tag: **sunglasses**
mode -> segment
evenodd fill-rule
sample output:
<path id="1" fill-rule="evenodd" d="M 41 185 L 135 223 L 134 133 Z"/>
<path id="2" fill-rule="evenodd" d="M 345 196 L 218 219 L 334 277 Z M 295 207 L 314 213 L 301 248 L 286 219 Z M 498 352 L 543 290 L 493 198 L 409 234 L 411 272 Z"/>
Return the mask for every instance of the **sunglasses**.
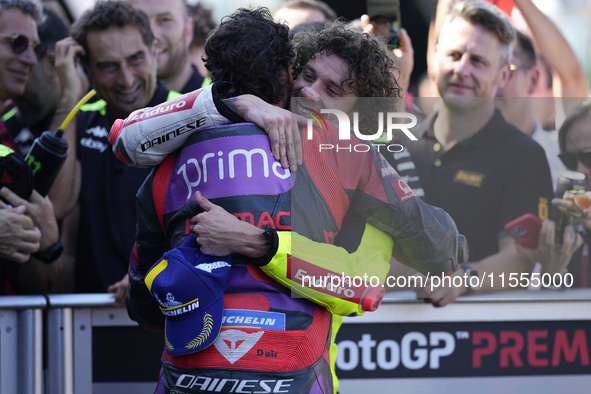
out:
<path id="1" fill-rule="evenodd" d="M 577 153 L 563 152 L 558 155 L 561 160 L 566 167 L 570 170 L 575 171 L 577 167 L 579 161 L 586 167 L 591 169 L 591 148 L 586 148 L 581 150 Z"/>
<path id="2" fill-rule="evenodd" d="M 39 43 L 34 42 L 30 42 L 26 36 L 19 34 L 12 34 L 0 33 L 0 38 L 2 38 L 9 42 L 12 50 L 14 54 L 20 54 L 24 52 L 28 49 L 29 45 L 31 45 L 35 53 L 38 60 L 42 60 L 45 56 L 47 51 L 46 47 Z"/>

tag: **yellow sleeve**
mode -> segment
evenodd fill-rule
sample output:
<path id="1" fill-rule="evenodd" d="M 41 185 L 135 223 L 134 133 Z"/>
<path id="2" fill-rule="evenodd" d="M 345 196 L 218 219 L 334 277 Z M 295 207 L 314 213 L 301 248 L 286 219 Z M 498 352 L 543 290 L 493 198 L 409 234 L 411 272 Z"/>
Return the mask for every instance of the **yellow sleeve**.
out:
<path id="1" fill-rule="evenodd" d="M 293 297 L 305 297 L 327 308 L 330 312 L 343 316 L 360 315 L 367 311 L 375 310 L 381 301 L 384 291 L 383 283 L 389 270 L 389 262 L 392 255 L 393 243 L 391 236 L 367 223 L 358 249 L 353 254 L 338 246 L 311 241 L 295 232 L 283 231 L 278 232 L 279 240 L 278 251 L 270 262 L 260 269 L 286 287 L 291 288 Z"/>

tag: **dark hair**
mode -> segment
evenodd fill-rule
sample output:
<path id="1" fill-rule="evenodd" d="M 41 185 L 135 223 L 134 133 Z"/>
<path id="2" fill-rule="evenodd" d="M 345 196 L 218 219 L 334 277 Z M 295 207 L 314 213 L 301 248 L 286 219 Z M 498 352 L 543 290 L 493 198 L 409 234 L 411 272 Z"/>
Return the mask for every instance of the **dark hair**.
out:
<path id="1" fill-rule="evenodd" d="M 205 7 L 199 2 L 194 5 L 189 5 L 188 8 L 189 13 L 194 21 L 193 39 L 191 43 L 192 46 L 203 46 L 207 37 L 216 27 L 216 23 L 213 18 L 213 14 L 211 8 Z"/>
<path id="2" fill-rule="evenodd" d="M 273 22 L 270 12 L 267 8 L 262 7 L 252 10 L 241 8 L 229 16 L 225 17 L 217 28 L 211 33 L 206 42 L 204 60 L 213 82 L 221 81 L 232 82 L 233 86 L 227 94 L 231 96 L 243 94 L 253 94 L 272 104 L 276 104 L 288 97 L 289 91 L 286 81 L 286 74 L 293 56 L 293 52 L 289 37 L 289 30 L 286 25 Z"/>
<path id="3" fill-rule="evenodd" d="M 567 134 L 573 124 L 587 116 L 591 116 L 591 99 L 586 99 L 573 109 L 573 110 L 569 112 L 559 130 L 559 143 L 561 152 L 566 152 L 566 142 Z"/>
<path id="4" fill-rule="evenodd" d="M 397 70 L 385 44 L 374 36 L 348 29 L 342 21 L 328 23 L 325 28 L 320 30 L 313 29 L 302 31 L 294 36 L 293 43 L 296 54 L 292 64 L 292 69 L 295 80 L 305 65 L 319 53 L 324 51 L 328 55 L 335 54 L 350 66 L 349 78 L 342 83 L 349 86 L 358 97 L 402 97 L 402 90 L 391 72 Z"/>
<path id="5" fill-rule="evenodd" d="M 327 22 L 304 22 L 306 23 L 301 23 L 292 28 L 290 28 L 290 37 L 294 37 L 297 33 L 308 30 L 313 30 L 317 31 L 321 30 L 325 27 L 326 23 Z"/>
<path id="6" fill-rule="evenodd" d="M 310 9 L 319 11 L 323 14 L 327 21 L 331 21 L 337 19 L 337 15 L 335 11 L 326 3 L 322 1 L 318 0 L 288 0 L 281 4 L 280 9 Z"/>
<path id="7" fill-rule="evenodd" d="M 298 77 L 305 65 L 318 54 L 324 51 L 328 55 L 335 55 L 342 59 L 349 67 L 349 76 L 341 83 L 350 87 L 357 97 L 385 98 L 378 101 L 366 100 L 362 103 L 372 103 L 371 112 L 392 110 L 396 100 L 403 96 L 403 90 L 398 83 L 395 76 L 398 71 L 385 43 L 376 37 L 349 29 L 341 20 L 328 23 L 324 29 L 302 31 L 294 36 L 293 43 L 296 55 L 292 63 L 292 69 L 294 80 Z M 377 120 L 375 124 L 369 119 L 378 119 L 374 116 L 367 116 L 368 121 L 361 125 L 362 129 L 373 130 L 377 129 Z M 365 112 L 369 108 L 360 108 L 356 105 L 358 111 Z"/>
<path id="8" fill-rule="evenodd" d="M 47 7 L 43 7 L 43 11 L 46 17 L 44 22 L 40 25 L 38 25 L 38 33 L 41 43 L 49 49 L 54 49 L 56 42 L 69 36 L 69 31 L 67 26 L 63 19 L 54 11 Z"/>
<path id="9" fill-rule="evenodd" d="M 499 46 L 501 58 L 501 65 L 509 64 L 511 58 L 513 42 L 515 41 L 516 31 L 507 15 L 496 6 L 488 1 L 480 0 L 463 0 L 453 6 L 446 18 L 447 24 L 457 18 L 461 18 L 469 22 L 474 25 L 482 27 L 496 36 L 499 41 Z"/>
<path id="10" fill-rule="evenodd" d="M 43 23 L 44 19 L 43 10 L 40 2 L 36 0 L 0 0 L 0 13 L 5 10 L 12 9 L 17 9 L 21 11 L 26 15 L 31 16 L 35 21 L 37 25 Z"/>
<path id="11" fill-rule="evenodd" d="M 537 63 L 537 55 L 532 43 L 531 39 L 525 34 L 517 30 L 515 45 L 513 51 L 513 58 L 519 58 L 523 64 L 517 66 L 529 68 L 535 67 Z"/>
<path id="12" fill-rule="evenodd" d="M 134 7 L 129 3 L 125 1 L 103 1 L 99 0 L 95 4 L 93 8 L 83 13 L 74 23 L 71 28 L 71 35 L 84 49 L 88 55 L 88 46 L 87 37 L 89 32 L 106 30 L 113 27 L 117 27 L 121 28 L 129 26 L 136 27 L 140 32 L 143 42 L 151 49 L 154 38 L 147 15 L 142 11 Z"/>

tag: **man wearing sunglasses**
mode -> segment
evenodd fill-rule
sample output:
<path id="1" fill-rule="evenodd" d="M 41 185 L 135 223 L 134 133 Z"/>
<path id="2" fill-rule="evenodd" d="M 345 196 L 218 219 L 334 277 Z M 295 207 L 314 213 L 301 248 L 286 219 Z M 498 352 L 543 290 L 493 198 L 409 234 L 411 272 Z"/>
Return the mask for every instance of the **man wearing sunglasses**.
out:
<path id="1" fill-rule="evenodd" d="M 565 166 L 570 170 L 577 171 L 585 174 L 587 185 L 586 190 L 591 190 L 591 100 L 587 99 L 568 114 L 559 131 L 560 158 Z"/>
<path id="2" fill-rule="evenodd" d="M 12 108 L 2 116 L 2 120 L 9 132 L 16 147 L 16 151 L 24 155 L 29 151 L 35 138 L 39 137 L 44 131 L 49 130 L 51 121 L 58 106 L 61 95 L 61 88 L 59 79 L 56 72 L 55 63 L 55 46 L 56 42 L 68 36 L 69 32 L 65 23 L 57 13 L 44 6 L 45 21 L 38 28 L 38 33 L 42 44 L 47 50 L 45 57 L 34 67 L 26 85 L 24 94 L 14 99 L 16 106 Z"/>
<path id="3" fill-rule="evenodd" d="M 533 250 L 520 250 L 533 261 L 541 262 L 541 274 L 558 275 L 564 275 L 567 271 L 573 278 L 572 287 L 591 287 L 591 270 L 589 266 L 589 246 L 591 242 L 591 211 L 581 203 L 576 203 L 576 197 L 579 191 L 569 191 L 561 198 L 553 198 L 552 205 L 572 219 L 575 224 L 580 224 L 586 230 L 581 234 L 577 233 L 574 226 L 567 225 L 561 245 L 555 242 L 555 223 L 549 219 L 544 222 L 540 231 L 539 242 L 537 248 Z M 568 113 L 559 131 L 560 158 L 568 170 L 580 172 L 586 176 L 586 190 L 591 190 L 591 100 L 587 99 Z"/>
<path id="4" fill-rule="evenodd" d="M 52 251 L 59 251 L 58 230 L 51 201 L 34 191 L 28 200 L 20 197 L 4 186 L 0 191 L 0 250 L 0 294 L 29 293 L 44 293 L 49 291 L 56 278 L 60 265 L 51 263 L 60 255 Z M 37 31 L 37 25 L 43 22 L 42 6 L 34 0 L 0 0 L 0 109 L 4 110 L 7 102 L 23 94 L 28 77 L 39 59 L 43 57 L 44 51 L 39 42 Z M 4 125 L 0 122 L 0 144 L 14 147 Z M 11 153 L 3 146 L 3 157 Z"/>
<path id="5" fill-rule="evenodd" d="M 569 113 L 559 130 L 560 158 L 566 167 L 570 170 L 581 172 L 586 176 L 586 190 L 591 191 L 591 99 L 586 99 Z M 555 264 L 562 273 L 566 267 L 573 276 L 575 287 L 591 287 L 591 270 L 589 266 L 589 246 L 591 242 L 591 213 L 590 209 L 582 210 L 574 201 L 574 194 L 568 194 L 562 199 L 553 199 L 552 204 L 556 206 L 564 213 L 570 214 L 575 223 L 579 223 L 584 226 L 585 232 L 583 236 L 584 244 L 570 259 L 563 259 L 561 263 Z M 567 243 L 565 238 L 563 245 Z"/>
<path id="6" fill-rule="evenodd" d="M 0 5 L 0 97 L 2 109 L 6 100 L 11 99 L 23 94 L 27 80 L 39 58 L 43 57 L 44 51 L 39 42 L 36 25 L 42 21 L 42 13 L 38 3 L 25 0 L 1 0 Z"/>

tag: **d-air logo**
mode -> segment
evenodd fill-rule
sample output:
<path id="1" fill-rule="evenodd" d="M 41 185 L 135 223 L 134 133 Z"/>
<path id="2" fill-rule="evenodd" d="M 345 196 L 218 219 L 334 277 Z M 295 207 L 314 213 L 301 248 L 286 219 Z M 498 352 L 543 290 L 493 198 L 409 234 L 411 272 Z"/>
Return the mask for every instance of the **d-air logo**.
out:
<path id="1" fill-rule="evenodd" d="M 257 349 L 257 356 L 260 357 L 273 358 L 277 358 L 278 354 L 278 353 L 272 350 Z"/>
<path id="2" fill-rule="evenodd" d="M 248 351 L 252 349 L 260 339 L 264 333 L 264 331 L 249 334 L 238 330 L 227 330 L 221 332 L 215 341 L 214 345 L 221 355 L 228 360 L 231 364 L 233 364 L 245 355 Z"/>
<path id="3" fill-rule="evenodd" d="M 393 188 L 400 201 L 400 202 L 404 202 L 412 198 L 417 197 L 417 194 L 413 190 L 413 189 L 406 184 L 402 178 L 390 182 Z"/>

